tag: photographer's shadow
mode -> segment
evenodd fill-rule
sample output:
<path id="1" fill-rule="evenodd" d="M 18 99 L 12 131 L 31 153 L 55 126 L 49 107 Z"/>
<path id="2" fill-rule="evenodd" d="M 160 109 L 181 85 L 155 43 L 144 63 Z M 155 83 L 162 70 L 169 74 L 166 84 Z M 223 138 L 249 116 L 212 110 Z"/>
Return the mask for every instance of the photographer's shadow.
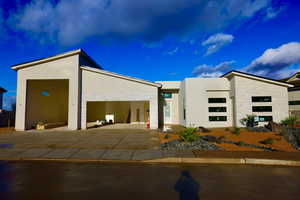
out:
<path id="1" fill-rule="evenodd" d="M 174 187 L 175 191 L 179 193 L 180 199 L 181 200 L 199 200 L 200 184 L 195 180 L 193 178 L 190 174 L 189 171 L 182 171 L 180 176 Z"/>

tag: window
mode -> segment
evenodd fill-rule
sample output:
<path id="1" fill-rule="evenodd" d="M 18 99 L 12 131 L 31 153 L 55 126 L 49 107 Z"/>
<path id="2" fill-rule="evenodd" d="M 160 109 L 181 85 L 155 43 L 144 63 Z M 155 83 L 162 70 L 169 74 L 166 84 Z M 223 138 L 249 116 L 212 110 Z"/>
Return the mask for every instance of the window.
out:
<path id="1" fill-rule="evenodd" d="M 252 109 L 253 112 L 272 112 L 272 106 L 253 106 Z"/>
<path id="2" fill-rule="evenodd" d="M 172 93 L 164 93 L 162 94 L 164 98 L 172 98 Z"/>
<path id="3" fill-rule="evenodd" d="M 227 121 L 227 116 L 209 116 L 209 121 Z"/>
<path id="4" fill-rule="evenodd" d="M 208 110 L 209 108 L 209 112 L 226 112 L 226 107 L 209 107 Z"/>
<path id="5" fill-rule="evenodd" d="M 252 96 L 252 102 L 272 102 L 272 100 L 271 96 Z"/>
<path id="6" fill-rule="evenodd" d="M 289 101 L 289 105 L 300 105 L 300 101 Z"/>
<path id="7" fill-rule="evenodd" d="M 184 109 L 183 115 L 185 116 L 183 116 L 185 120 L 186 118 L 186 109 Z"/>
<path id="8" fill-rule="evenodd" d="M 273 120 L 273 117 L 271 116 L 259 116 L 259 122 L 268 122 Z"/>
<path id="9" fill-rule="evenodd" d="M 48 91 L 42 91 L 41 94 L 43 96 L 48 96 L 46 97 L 50 96 L 50 95 Z"/>
<path id="10" fill-rule="evenodd" d="M 226 98 L 208 98 L 208 103 L 226 103 Z"/>

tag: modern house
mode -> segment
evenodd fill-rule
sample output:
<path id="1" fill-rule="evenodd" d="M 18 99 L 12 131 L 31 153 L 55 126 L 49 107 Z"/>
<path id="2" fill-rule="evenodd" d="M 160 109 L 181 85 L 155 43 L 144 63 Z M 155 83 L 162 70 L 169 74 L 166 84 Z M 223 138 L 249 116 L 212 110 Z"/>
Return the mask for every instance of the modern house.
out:
<path id="1" fill-rule="evenodd" d="M 3 95 L 6 91 L 7 92 L 4 88 L 0 87 L 0 110 L 4 109 L 3 108 Z"/>
<path id="2" fill-rule="evenodd" d="M 232 71 L 219 78 L 187 78 L 182 81 L 169 81 L 151 82 L 110 72 L 106 71 L 88 56 L 83 50 L 79 49 L 71 52 L 12 66 L 12 69 L 16 70 L 18 75 L 16 115 L 16 130 L 23 130 L 30 129 L 40 122 L 55 123 L 65 123 L 70 130 L 86 129 L 89 123 L 99 120 L 109 120 L 115 123 L 132 123 L 144 124 L 149 121 L 151 129 L 155 129 L 166 124 L 180 124 L 184 126 L 198 126 L 213 127 L 242 126 L 239 120 L 249 114 L 256 114 L 262 123 L 272 120 L 279 121 L 288 116 L 288 88 L 293 85 L 279 81 L 236 71 Z"/>
<path id="3" fill-rule="evenodd" d="M 289 112 L 292 116 L 293 115 L 300 117 L 300 72 L 298 72 L 289 77 L 281 80 L 285 82 L 293 85 L 294 87 L 288 89 L 289 103 Z"/>

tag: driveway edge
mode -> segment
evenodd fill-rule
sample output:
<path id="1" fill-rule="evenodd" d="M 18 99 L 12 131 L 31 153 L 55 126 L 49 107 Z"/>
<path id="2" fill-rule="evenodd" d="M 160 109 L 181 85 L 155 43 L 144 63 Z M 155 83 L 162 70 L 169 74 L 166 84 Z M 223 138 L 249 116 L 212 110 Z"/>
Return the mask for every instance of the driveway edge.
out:
<path id="1" fill-rule="evenodd" d="M 32 158 L 0 158 L 0 161 L 47 161 L 70 162 L 74 162 L 81 163 L 85 162 L 102 163 L 153 163 L 162 164 L 171 163 L 176 164 L 174 163 L 181 164 L 228 164 L 251 165 L 270 165 L 287 166 L 300 167 L 300 161 L 290 160 L 263 159 L 245 158 L 187 158 L 171 157 L 163 158 L 147 160 L 103 160 L 75 159 L 66 159 Z"/>

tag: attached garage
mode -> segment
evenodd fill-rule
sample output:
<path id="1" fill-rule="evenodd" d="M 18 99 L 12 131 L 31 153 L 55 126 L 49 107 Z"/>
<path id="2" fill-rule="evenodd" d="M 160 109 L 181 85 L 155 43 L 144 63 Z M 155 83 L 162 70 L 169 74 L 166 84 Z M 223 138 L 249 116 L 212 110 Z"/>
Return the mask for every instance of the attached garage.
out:
<path id="1" fill-rule="evenodd" d="M 113 123 L 134 123 L 145 124 L 148 120 L 150 123 L 150 128 L 158 128 L 158 101 L 160 84 L 150 82 L 134 78 L 121 75 L 98 69 L 85 66 L 82 66 L 82 114 L 82 122 L 81 127 L 86 128 L 92 125 L 98 120 L 107 120 L 107 116 L 113 117 Z"/>

